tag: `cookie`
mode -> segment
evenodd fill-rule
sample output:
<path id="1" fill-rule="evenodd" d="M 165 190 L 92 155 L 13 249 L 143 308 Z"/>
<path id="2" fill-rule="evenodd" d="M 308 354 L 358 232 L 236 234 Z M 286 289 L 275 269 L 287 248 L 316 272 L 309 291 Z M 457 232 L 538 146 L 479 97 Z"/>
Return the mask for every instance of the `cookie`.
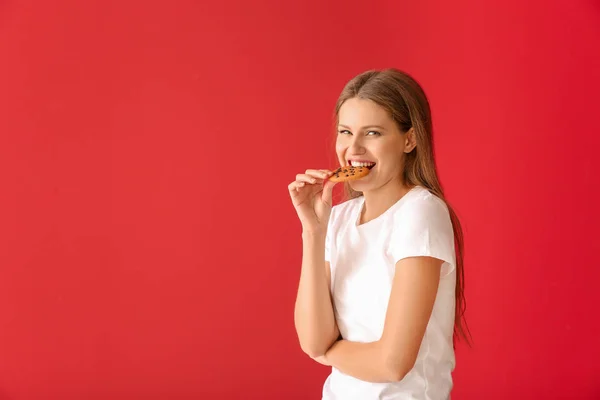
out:
<path id="1" fill-rule="evenodd" d="M 346 167 L 341 167 L 334 171 L 332 175 L 329 180 L 333 182 L 341 182 L 360 179 L 369 174 L 370 169 L 366 167 L 362 167 L 344 166 Z"/>

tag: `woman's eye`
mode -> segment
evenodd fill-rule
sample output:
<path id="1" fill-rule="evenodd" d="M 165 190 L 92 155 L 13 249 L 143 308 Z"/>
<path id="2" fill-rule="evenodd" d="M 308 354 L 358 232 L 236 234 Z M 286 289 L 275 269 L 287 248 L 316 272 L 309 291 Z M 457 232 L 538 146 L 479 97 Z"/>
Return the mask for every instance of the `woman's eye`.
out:
<path id="1" fill-rule="evenodd" d="M 368 136 L 377 136 L 381 135 L 380 132 L 376 131 L 369 131 L 365 134 Z M 352 135 L 352 133 L 348 130 L 339 130 L 339 133 L 343 135 L 350 134 L 348 135 Z"/>

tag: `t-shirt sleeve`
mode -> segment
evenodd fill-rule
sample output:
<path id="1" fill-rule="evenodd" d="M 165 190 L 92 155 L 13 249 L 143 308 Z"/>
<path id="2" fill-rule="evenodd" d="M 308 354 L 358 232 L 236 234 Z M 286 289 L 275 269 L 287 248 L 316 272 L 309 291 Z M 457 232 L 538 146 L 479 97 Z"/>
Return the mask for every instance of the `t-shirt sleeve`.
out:
<path id="1" fill-rule="evenodd" d="M 445 261 L 442 267 L 442 276 L 451 272 L 455 267 L 454 235 L 450 215 L 445 203 L 440 199 L 432 194 L 428 194 L 427 196 L 413 200 L 400 210 L 395 217 L 390 242 L 390 253 L 396 263 L 400 260 L 408 257 L 427 256 L 436 258 Z"/>

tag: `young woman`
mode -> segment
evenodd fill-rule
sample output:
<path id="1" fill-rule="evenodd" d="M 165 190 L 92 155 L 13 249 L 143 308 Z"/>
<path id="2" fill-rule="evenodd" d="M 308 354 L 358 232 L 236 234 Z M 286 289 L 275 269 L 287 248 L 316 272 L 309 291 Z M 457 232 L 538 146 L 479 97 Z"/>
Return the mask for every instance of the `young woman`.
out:
<path id="1" fill-rule="evenodd" d="M 291 199 L 302 225 L 303 253 L 300 279 L 295 308 L 295 325 L 302 350 L 319 363 L 333 367 L 324 385 L 322 398 L 326 400 L 426 399 L 430 400 L 449 399 L 453 383 L 451 374 L 455 366 L 454 335 L 465 336 L 462 321 L 464 306 L 463 288 L 462 231 L 457 217 L 446 201 L 436 172 L 430 110 L 427 98 L 419 84 L 407 74 L 395 69 L 362 73 L 350 81 L 343 90 L 336 105 L 337 132 L 336 153 L 341 166 L 355 165 L 370 168 L 369 174 L 361 179 L 345 182 L 349 199 L 332 208 L 332 171 L 323 169 L 307 169 L 288 186 Z"/>

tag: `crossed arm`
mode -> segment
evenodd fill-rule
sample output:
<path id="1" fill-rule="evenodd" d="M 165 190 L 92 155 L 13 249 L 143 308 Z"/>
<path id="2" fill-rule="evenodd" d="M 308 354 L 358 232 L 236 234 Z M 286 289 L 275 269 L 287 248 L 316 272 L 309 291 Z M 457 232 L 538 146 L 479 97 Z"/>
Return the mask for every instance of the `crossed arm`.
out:
<path id="1" fill-rule="evenodd" d="M 346 374 L 365 381 L 374 382 L 393 382 L 400 381 L 413 368 L 434 304 L 439 282 L 442 260 L 429 257 L 412 257 L 398 261 L 392 287 L 382 336 L 377 342 L 361 343 L 344 340 L 335 341 L 323 355 L 311 355 L 312 358 L 324 365 L 333 366 Z"/>

